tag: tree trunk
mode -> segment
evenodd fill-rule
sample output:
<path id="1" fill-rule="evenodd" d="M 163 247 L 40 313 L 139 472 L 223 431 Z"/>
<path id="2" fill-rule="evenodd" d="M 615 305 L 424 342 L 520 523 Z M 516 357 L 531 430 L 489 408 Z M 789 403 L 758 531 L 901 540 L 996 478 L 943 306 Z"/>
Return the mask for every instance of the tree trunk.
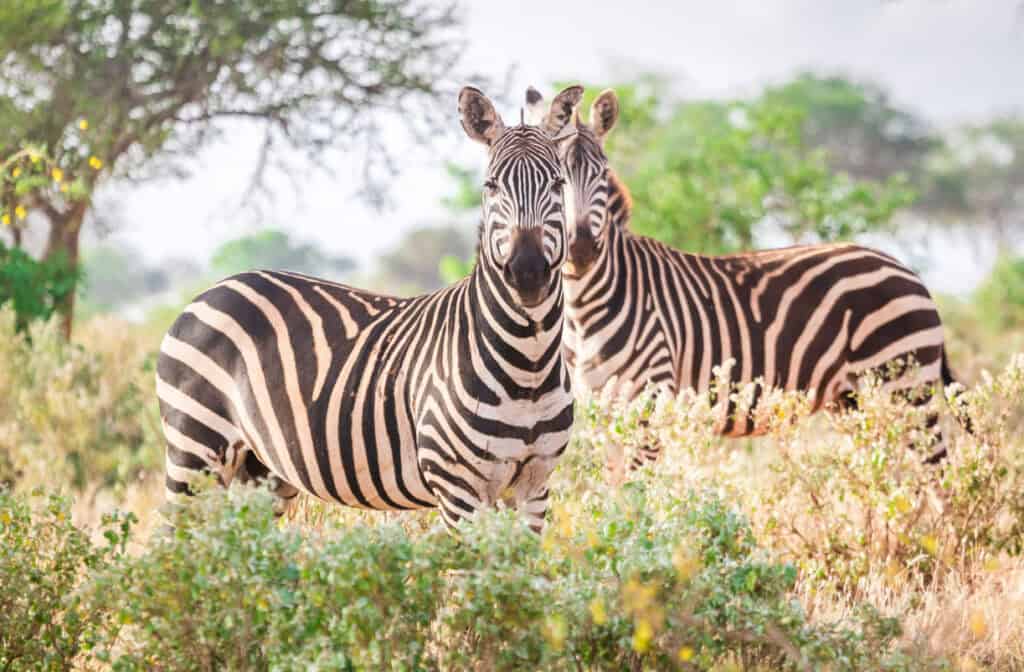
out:
<path id="1" fill-rule="evenodd" d="M 87 207 L 84 202 L 79 202 L 72 205 L 70 209 L 64 212 L 52 214 L 50 220 L 50 232 L 44 256 L 48 261 L 62 254 L 72 270 L 77 270 L 79 266 L 79 238 Z M 77 281 L 74 287 L 61 302 L 57 309 L 61 315 L 63 332 L 66 339 L 70 340 L 71 336 L 77 287 Z"/>

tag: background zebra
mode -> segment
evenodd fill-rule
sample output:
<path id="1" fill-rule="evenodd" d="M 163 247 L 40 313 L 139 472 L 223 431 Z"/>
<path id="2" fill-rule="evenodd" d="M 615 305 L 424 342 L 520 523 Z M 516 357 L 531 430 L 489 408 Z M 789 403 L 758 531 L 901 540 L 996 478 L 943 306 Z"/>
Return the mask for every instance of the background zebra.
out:
<path id="1" fill-rule="evenodd" d="M 500 500 L 518 508 L 533 529 L 541 530 L 548 502 L 547 478 L 568 443 L 573 416 L 570 380 L 562 356 L 563 297 L 561 271 L 569 241 L 563 210 L 563 174 L 555 149 L 583 92 L 577 85 L 560 92 L 539 126 L 506 127 L 483 93 L 467 86 L 459 95 L 460 120 L 467 134 L 490 149 L 477 263 L 470 277 L 432 294 L 406 299 L 381 296 L 321 279 L 286 272 L 254 271 L 227 278 L 196 298 L 175 322 L 162 343 L 157 369 L 157 388 L 167 445 L 166 487 L 170 496 L 190 493 L 189 482 L 197 472 L 212 472 L 224 486 L 236 478 L 270 477 L 280 498 L 291 499 L 301 491 L 327 501 L 372 509 L 397 510 L 439 506 L 448 525 Z"/>
<path id="2" fill-rule="evenodd" d="M 592 103 L 589 125 L 574 117 L 577 133 L 563 148 L 562 156 L 574 191 L 575 237 L 565 269 L 567 357 L 577 386 L 598 390 L 612 384 L 613 392 L 632 399 L 648 385 L 675 393 L 683 388 L 712 389 L 714 368 L 733 359 L 728 381 L 740 384 L 760 379 L 772 386 L 814 394 L 815 407 L 855 405 L 857 378 L 869 369 L 884 377 L 884 389 L 905 394 L 915 404 L 928 400 L 926 384 L 955 382 L 947 362 L 942 325 L 936 306 L 918 277 L 894 258 L 874 250 L 851 244 L 804 246 L 717 257 L 684 253 L 628 230 L 631 202 L 627 189 L 609 167 L 602 143 L 618 118 L 616 93 L 607 89 Z M 731 400 L 724 408 L 718 431 L 733 437 L 762 432 L 751 413 L 737 414 Z M 532 88 L 526 92 L 532 115 L 543 98 Z M 640 459 L 656 460 L 658 448 L 642 449 Z M 929 461 L 939 460 L 946 452 L 940 441 Z M 752 408 L 764 391 L 757 387 Z M 928 418 L 929 430 L 937 424 L 937 417 Z"/>

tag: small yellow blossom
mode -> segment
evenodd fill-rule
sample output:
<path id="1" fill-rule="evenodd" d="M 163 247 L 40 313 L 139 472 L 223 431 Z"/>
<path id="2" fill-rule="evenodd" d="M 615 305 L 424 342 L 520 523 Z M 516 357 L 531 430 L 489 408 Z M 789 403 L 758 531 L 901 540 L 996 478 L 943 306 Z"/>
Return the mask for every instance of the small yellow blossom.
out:
<path id="1" fill-rule="evenodd" d="M 88 120 L 85 119 L 81 119 L 78 124 L 79 128 L 84 131 L 88 129 L 89 128 L 89 124 Z"/>
<path id="2" fill-rule="evenodd" d="M 694 649 L 688 646 L 684 646 L 679 649 L 678 655 L 679 659 L 683 662 L 687 662 L 693 659 L 695 654 Z"/>
<path id="3" fill-rule="evenodd" d="M 594 597 L 589 604 L 589 608 L 594 624 L 601 625 L 607 622 L 607 612 L 603 600 L 599 597 Z"/>
<path id="4" fill-rule="evenodd" d="M 972 633 L 977 639 L 981 639 L 985 637 L 988 631 L 988 625 L 984 614 L 980 609 L 976 609 L 971 614 L 969 620 L 969 626 Z"/>
<path id="5" fill-rule="evenodd" d="M 938 541 L 933 535 L 926 535 L 921 538 L 920 543 L 921 547 L 927 552 L 932 555 L 936 555 L 938 548 Z"/>
<path id="6" fill-rule="evenodd" d="M 639 653 L 645 653 L 650 647 L 654 633 L 651 623 L 646 619 L 639 619 L 635 624 L 634 632 L 632 642 L 633 649 Z"/>
<path id="7" fill-rule="evenodd" d="M 7 213 L 2 214 L 4 215 L 0 215 L 0 223 L 1 221 L 4 226 L 10 226 L 11 220 L 10 215 Z"/>
<path id="8" fill-rule="evenodd" d="M 51 172 L 52 179 L 59 184 L 63 180 L 64 176 L 63 172 L 60 168 L 54 167 Z"/>
<path id="9" fill-rule="evenodd" d="M 24 220 L 27 216 L 27 212 L 26 208 L 22 205 L 18 205 L 15 209 L 15 214 L 18 220 Z"/>
<path id="10" fill-rule="evenodd" d="M 95 170 L 99 170 L 102 168 L 103 164 L 102 160 L 95 156 L 91 156 L 89 159 L 89 166 Z"/>
<path id="11" fill-rule="evenodd" d="M 12 177 L 14 178 L 18 178 L 22 172 L 20 167 L 15 167 L 12 171 Z"/>
<path id="12" fill-rule="evenodd" d="M 558 615 L 551 615 L 545 621 L 543 631 L 545 638 L 550 646 L 557 651 L 563 648 L 568 632 L 567 626 L 564 619 Z"/>
<path id="13" fill-rule="evenodd" d="M 41 158 L 39 154 L 33 151 L 30 151 L 28 155 L 30 160 L 35 164 L 38 164 Z"/>
<path id="14" fill-rule="evenodd" d="M 905 514 L 912 510 L 912 506 L 909 500 L 903 495 L 898 495 L 893 501 L 893 506 L 896 511 Z"/>
<path id="15" fill-rule="evenodd" d="M 702 567 L 701 560 L 689 549 L 679 545 L 673 553 L 672 561 L 678 576 L 681 580 L 686 581 L 690 580 Z"/>

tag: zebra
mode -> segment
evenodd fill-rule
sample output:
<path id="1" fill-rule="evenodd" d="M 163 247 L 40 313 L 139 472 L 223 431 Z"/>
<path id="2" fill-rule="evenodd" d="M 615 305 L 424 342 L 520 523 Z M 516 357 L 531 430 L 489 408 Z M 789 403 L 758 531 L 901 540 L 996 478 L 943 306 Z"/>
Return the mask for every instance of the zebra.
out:
<path id="1" fill-rule="evenodd" d="M 323 279 L 285 271 L 251 271 L 229 277 L 199 295 L 174 322 L 160 346 L 156 382 L 166 446 L 166 491 L 173 502 L 192 494 L 191 482 L 200 471 L 210 473 L 225 487 L 235 479 L 270 481 L 281 511 L 301 492 L 328 502 L 375 510 L 438 509 L 449 528 L 486 506 L 514 507 L 533 531 L 541 532 L 548 504 L 548 477 L 568 444 L 573 420 L 573 395 L 561 348 L 564 311 L 562 269 L 570 241 L 563 208 L 564 176 L 556 149 L 575 129 L 569 122 L 583 89 L 573 85 L 557 95 L 540 125 L 506 126 L 488 98 L 475 87 L 463 88 L 457 100 L 461 123 L 468 137 L 486 146 L 489 155 L 475 270 L 463 280 L 430 294 L 411 298 L 384 296 Z"/>
<path id="2" fill-rule="evenodd" d="M 619 107 L 614 90 L 605 90 L 592 102 L 589 125 L 574 116 L 577 133 L 561 148 L 575 203 L 575 238 L 563 270 L 566 298 L 566 356 L 578 392 L 586 388 L 633 400 L 647 388 L 674 394 L 685 388 L 715 394 L 715 368 L 732 361 L 726 377 L 733 386 L 760 380 L 749 408 L 753 409 L 767 386 L 810 393 L 814 410 L 856 408 L 857 381 L 869 370 L 884 376 L 883 388 L 918 404 L 926 403 L 932 383 L 956 383 L 949 365 L 941 321 L 935 302 L 918 276 L 890 255 L 865 247 L 848 243 L 799 246 L 723 256 L 690 255 L 629 230 L 632 202 L 627 187 L 609 166 L 603 143 L 618 119 Z M 737 413 L 730 398 L 715 431 L 733 437 L 761 434 L 767 427 L 756 422 L 753 413 Z M 926 420 L 935 451 L 925 459 L 931 464 L 942 460 L 947 453 L 933 413 Z M 658 458 L 658 446 L 643 447 L 630 466 L 634 468 Z M 544 98 L 532 86 L 525 97 L 533 115 Z M 971 423 L 957 403 L 954 412 L 969 432 Z"/>

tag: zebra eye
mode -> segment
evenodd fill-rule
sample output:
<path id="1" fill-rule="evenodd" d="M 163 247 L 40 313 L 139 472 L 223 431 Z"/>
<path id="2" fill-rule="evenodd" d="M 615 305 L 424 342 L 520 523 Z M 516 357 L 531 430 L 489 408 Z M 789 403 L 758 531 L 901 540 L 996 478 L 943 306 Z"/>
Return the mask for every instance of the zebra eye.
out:
<path id="1" fill-rule="evenodd" d="M 497 192 L 498 188 L 497 182 L 493 179 L 489 179 L 484 182 L 484 186 L 487 191 L 492 195 Z"/>
<path id="2" fill-rule="evenodd" d="M 560 193 L 566 182 L 563 177 L 556 177 L 552 185 L 552 191 L 555 193 Z"/>

